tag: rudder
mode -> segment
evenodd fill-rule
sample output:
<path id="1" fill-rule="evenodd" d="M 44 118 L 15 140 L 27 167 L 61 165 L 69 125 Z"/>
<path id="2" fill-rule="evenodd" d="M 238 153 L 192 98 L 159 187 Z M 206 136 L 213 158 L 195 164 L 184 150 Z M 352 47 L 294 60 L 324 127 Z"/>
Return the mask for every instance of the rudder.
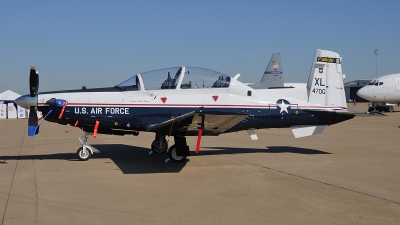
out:
<path id="1" fill-rule="evenodd" d="M 255 89 L 281 88 L 284 87 L 284 83 L 282 69 L 282 63 L 280 53 L 273 53 L 270 60 L 268 65 L 260 82 L 259 83 L 248 85 L 251 87 Z"/>
<path id="2" fill-rule="evenodd" d="M 343 81 L 343 77 L 341 65 L 341 58 L 339 54 L 335 52 L 325 50 L 317 49 L 315 54 L 314 59 L 310 73 L 309 79 L 307 84 L 308 102 L 315 103 L 321 105 L 335 107 L 346 107 L 346 101 Z"/>

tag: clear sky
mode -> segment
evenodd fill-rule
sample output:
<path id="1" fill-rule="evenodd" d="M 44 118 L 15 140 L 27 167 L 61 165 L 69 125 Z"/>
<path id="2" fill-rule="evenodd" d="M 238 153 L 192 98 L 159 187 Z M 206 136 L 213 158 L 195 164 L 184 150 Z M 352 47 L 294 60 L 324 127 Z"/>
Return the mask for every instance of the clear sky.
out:
<path id="1" fill-rule="evenodd" d="M 96 87 L 113 86 L 137 73 L 151 70 L 184 65 L 208 68 L 233 76 L 238 73 L 242 74 L 239 80 L 246 82 L 259 82 L 273 52 L 281 52 L 285 82 L 307 82 L 315 49 L 323 49 L 338 52 L 343 57 L 342 68 L 347 77 L 345 82 L 361 78 L 368 79 L 375 77 L 376 62 L 375 49 L 379 47 L 378 66 L 378 76 L 400 72 L 400 1 L 343 0 L 323 1 L 271 1 L 233 0 L 225 1 L 211 0 L 192 1 L 188 0 L 176 1 L 172 0 L 114 1 L 91 0 L 77 1 L 14 1 L 4 0 L 0 4 L 0 93 L 9 89 L 21 94 L 27 94 L 29 70 L 32 65 L 39 71 L 40 81 L 40 91 L 71 89 L 78 89 L 84 85 L 89 88 Z"/>

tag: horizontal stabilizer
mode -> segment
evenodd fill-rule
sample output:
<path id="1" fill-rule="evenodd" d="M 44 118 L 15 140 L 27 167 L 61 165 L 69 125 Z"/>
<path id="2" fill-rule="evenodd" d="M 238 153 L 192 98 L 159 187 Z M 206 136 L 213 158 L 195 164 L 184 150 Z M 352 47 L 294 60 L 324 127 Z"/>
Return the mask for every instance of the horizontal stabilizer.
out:
<path id="1" fill-rule="evenodd" d="M 369 112 L 353 110 L 338 110 L 334 112 L 341 114 L 346 114 L 358 116 L 388 116 L 384 114 L 383 113 L 375 112 Z"/>
<path id="2" fill-rule="evenodd" d="M 334 113 L 346 115 L 361 116 L 386 116 L 385 114 L 377 112 L 371 112 L 352 110 L 329 110 L 311 109 L 303 109 L 303 111 L 308 112 L 317 112 L 331 114 L 329 113 Z"/>
<path id="3" fill-rule="evenodd" d="M 300 138 L 302 137 L 314 135 L 322 133 L 326 126 L 324 125 L 315 126 L 303 125 L 298 125 L 296 126 L 291 126 L 292 131 L 295 137 L 296 138 Z"/>

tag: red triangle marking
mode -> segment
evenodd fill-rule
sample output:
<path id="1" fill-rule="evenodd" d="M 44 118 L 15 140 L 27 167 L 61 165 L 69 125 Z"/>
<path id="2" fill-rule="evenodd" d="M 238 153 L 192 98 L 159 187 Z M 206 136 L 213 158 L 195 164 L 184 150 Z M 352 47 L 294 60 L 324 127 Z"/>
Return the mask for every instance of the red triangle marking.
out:
<path id="1" fill-rule="evenodd" d="M 216 103 L 217 99 L 218 101 L 218 96 L 212 96 L 212 97 Z"/>
<path id="2" fill-rule="evenodd" d="M 165 103 L 167 99 L 166 97 L 162 97 L 161 99 L 163 103 Z"/>

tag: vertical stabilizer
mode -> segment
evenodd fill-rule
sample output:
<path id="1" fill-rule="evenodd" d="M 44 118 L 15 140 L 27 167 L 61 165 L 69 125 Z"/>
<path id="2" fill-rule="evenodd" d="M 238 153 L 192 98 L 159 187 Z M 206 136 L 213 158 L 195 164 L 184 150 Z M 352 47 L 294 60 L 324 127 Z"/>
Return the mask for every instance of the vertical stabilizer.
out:
<path id="1" fill-rule="evenodd" d="M 331 51 L 317 49 L 315 55 L 307 85 L 308 101 L 314 103 L 326 106 L 337 107 L 346 107 L 346 103 L 341 64 L 341 58 L 339 54 Z"/>
<path id="2" fill-rule="evenodd" d="M 280 53 L 274 53 L 271 58 L 262 78 L 260 82 L 259 83 L 248 85 L 251 87 L 255 89 L 264 89 L 273 88 L 284 87 L 284 84 L 282 70 L 282 65 Z"/>

